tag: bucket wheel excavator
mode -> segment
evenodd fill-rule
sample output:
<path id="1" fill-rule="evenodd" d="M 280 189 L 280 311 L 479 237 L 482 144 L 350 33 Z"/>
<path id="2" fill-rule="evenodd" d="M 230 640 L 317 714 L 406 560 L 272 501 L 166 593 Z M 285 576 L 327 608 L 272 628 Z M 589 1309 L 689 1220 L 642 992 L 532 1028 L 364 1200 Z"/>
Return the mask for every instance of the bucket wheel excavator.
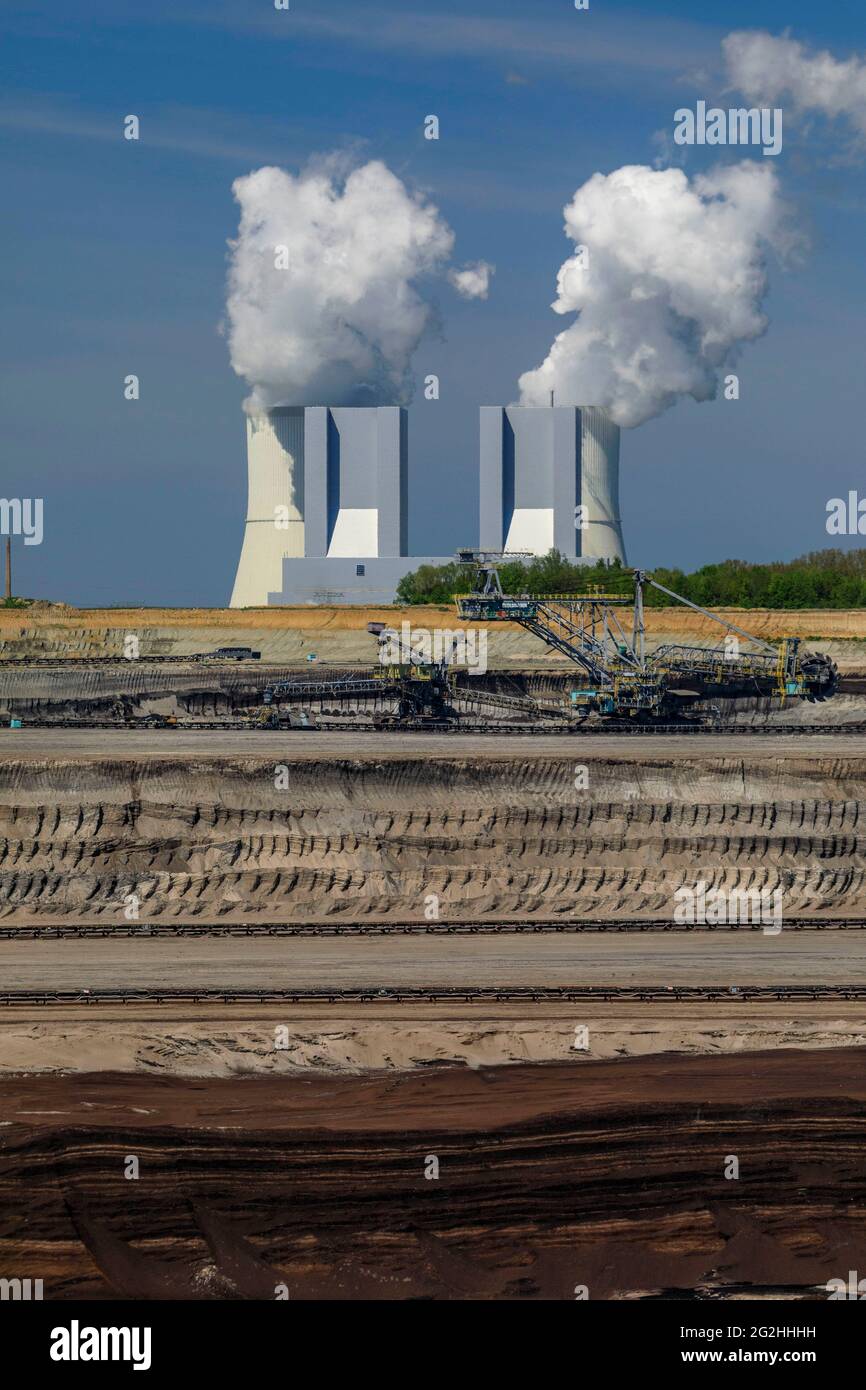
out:
<path id="1" fill-rule="evenodd" d="M 642 569 L 612 571 L 610 589 L 589 586 L 585 591 L 558 595 L 504 594 L 499 577 L 500 564 L 519 556 L 479 551 L 459 551 L 459 560 L 476 571 L 472 591 L 456 598 L 458 617 L 467 622 L 515 622 L 574 663 L 577 681 L 570 693 L 571 713 L 581 719 L 594 713 L 605 718 L 668 721 L 683 717 L 691 706 L 746 697 L 824 701 L 838 689 L 837 665 L 825 654 L 801 650 L 800 638 L 788 637 L 775 644 L 756 637 L 734 624 L 669 589 Z M 644 594 L 647 584 L 725 630 L 717 646 L 666 644 L 647 652 L 644 615 Z M 616 587 L 619 576 L 628 583 L 626 593 Z"/>
<path id="2" fill-rule="evenodd" d="M 315 708 L 335 714 L 364 712 L 378 728 L 460 727 L 462 722 L 480 721 L 492 729 L 509 721 L 576 727 L 593 715 L 605 720 L 653 724 L 702 723 L 719 718 L 721 702 L 758 697 L 784 703 L 789 700 L 824 701 L 839 688 L 836 664 L 826 655 L 802 649 L 799 638 L 789 637 L 771 644 L 667 588 L 643 569 L 611 571 L 609 587 L 590 586 L 579 592 L 553 595 L 505 594 L 498 571 L 503 562 L 526 556 L 472 550 L 458 552 L 458 559 L 475 572 L 472 590 L 456 598 L 457 615 L 465 623 L 515 622 L 572 663 L 575 679 L 566 701 L 489 688 L 482 678 L 462 679 L 454 663 L 455 633 L 435 652 L 418 648 L 384 623 L 368 623 L 368 630 L 378 641 L 378 663 L 368 672 L 320 680 L 286 679 L 265 688 L 256 723 L 263 728 L 316 728 Z M 665 644 L 647 651 L 643 596 L 648 585 L 696 612 L 723 630 L 718 645 Z"/>

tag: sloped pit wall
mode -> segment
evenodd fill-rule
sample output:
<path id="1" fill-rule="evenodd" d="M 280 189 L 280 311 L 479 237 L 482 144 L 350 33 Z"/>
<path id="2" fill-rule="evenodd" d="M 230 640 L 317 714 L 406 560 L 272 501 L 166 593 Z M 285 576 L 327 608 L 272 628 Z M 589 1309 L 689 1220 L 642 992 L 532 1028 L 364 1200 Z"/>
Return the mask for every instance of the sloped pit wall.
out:
<path id="1" fill-rule="evenodd" d="M 22 759 L 0 764 L 0 920 L 9 923 L 122 923 L 128 894 L 141 898 L 140 921 L 423 921 L 430 895 L 436 895 L 442 920 L 574 917 L 672 917 L 675 889 L 702 878 L 710 887 L 782 889 L 786 916 L 822 913 L 851 917 L 865 911 L 866 802 L 862 801 L 866 760 L 850 756 L 804 757 L 608 757 L 576 750 L 570 758 L 416 758 L 385 756 L 380 760 L 282 758 Z"/>

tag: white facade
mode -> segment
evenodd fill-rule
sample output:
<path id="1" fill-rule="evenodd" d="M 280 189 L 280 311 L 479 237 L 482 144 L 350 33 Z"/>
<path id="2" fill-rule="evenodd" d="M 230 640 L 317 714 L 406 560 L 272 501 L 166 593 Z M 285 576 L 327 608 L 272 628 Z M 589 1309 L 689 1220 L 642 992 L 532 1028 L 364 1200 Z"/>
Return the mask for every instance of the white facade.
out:
<path id="1" fill-rule="evenodd" d="M 511 512 L 503 549 L 512 552 L 528 552 L 534 555 L 546 555 L 554 545 L 554 513 L 552 508 L 538 508 L 516 507 Z"/>
<path id="2" fill-rule="evenodd" d="M 378 525 L 378 508 L 349 508 L 343 507 L 338 510 L 329 542 L 327 554 L 329 558 L 375 557 L 379 556 Z"/>

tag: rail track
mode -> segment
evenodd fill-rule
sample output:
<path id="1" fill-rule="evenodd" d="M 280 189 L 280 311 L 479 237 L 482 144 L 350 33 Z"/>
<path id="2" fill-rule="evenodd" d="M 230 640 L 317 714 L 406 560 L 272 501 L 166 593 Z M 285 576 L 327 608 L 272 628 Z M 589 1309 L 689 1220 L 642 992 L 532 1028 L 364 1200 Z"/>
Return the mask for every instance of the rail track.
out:
<path id="1" fill-rule="evenodd" d="M 759 922 L 720 924 L 683 924 L 664 919 L 625 919 L 618 921 L 590 919 L 581 921 L 483 922 L 447 923 L 443 922 L 343 923 L 169 923 L 102 925 L 63 924 L 49 925 L 0 926 L 0 940 L 228 938 L 315 938 L 411 935 L 455 936 L 489 936 L 551 934 L 570 935 L 586 933 L 710 933 L 763 932 L 764 926 Z M 866 929 L 866 920 L 795 918 L 782 922 L 783 931 L 861 931 Z"/>
<path id="2" fill-rule="evenodd" d="M 67 667 L 130 668 L 152 665 L 205 665 L 211 667 L 229 667 L 246 666 L 255 669 L 271 665 L 280 666 L 286 663 L 271 663 L 249 658 L 218 658 L 200 654 L 179 655 L 175 654 L 153 655 L 125 658 L 121 656 L 0 656 L 0 667 L 12 667 L 53 666 L 63 669 Z"/>
<path id="3" fill-rule="evenodd" d="M 557 1004 L 599 1002 L 621 1003 L 696 1002 L 771 1002 L 866 1001 L 866 985 L 823 986 L 760 985 L 730 986 L 525 987 L 521 986 L 377 988 L 240 989 L 202 988 L 108 988 L 88 990 L 0 989 L 0 1007 L 69 1005 L 202 1004 L 260 1005 L 281 1004 L 484 1003 L 532 1002 Z"/>
<path id="4" fill-rule="evenodd" d="M 179 720 L 173 724 L 147 720 L 40 719 L 26 718 L 25 728 L 81 730 L 117 730 L 131 732 L 165 731 L 202 732 L 214 731 L 233 732 L 292 732 L 396 733 L 417 732 L 447 735 L 484 735 L 495 737 L 512 734 L 545 736 L 568 734 L 578 737 L 597 737 L 629 735 L 695 736 L 728 735 L 815 736 L 866 735 L 866 722 L 823 724 L 716 724 L 712 725 L 611 723 L 583 726 L 570 722 L 547 721 L 542 724 L 462 721 L 444 724 L 417 722 L 377 724 L 355 724 L 348 722 L 318 721 L 307 730 L 287 727 L 267 729 L 250 716 L 202 720 Z"/>

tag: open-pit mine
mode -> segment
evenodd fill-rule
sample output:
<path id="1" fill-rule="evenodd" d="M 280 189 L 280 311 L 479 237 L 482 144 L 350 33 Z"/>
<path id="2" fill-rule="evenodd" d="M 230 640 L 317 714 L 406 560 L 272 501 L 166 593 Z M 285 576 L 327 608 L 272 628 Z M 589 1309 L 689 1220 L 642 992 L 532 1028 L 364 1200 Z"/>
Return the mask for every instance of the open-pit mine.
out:
<path id="1" fill-rule="evenodd" d="M 862 1263 L 866 1068 L 866 620 L 862 614 L 748 614 L 748 627 L 770 642 L 792 632 L 826 655 L 839 679 L 833 698 L 818 702 L 738 694 L 723 716 L 653 727 L 543 720 L 575 684 L 567 660 L 519 626 L 491 621 L 483 681 L 494 697 L 489 727 L 396 727 L 331 694 L 308 702 L 309 725 L 257 720 L 265 691 L 280 682 L 354 680 L 376 655 L 369 624 L 455 625 L 447 611 L 79 612 L 0 609 L 0 1278 L 26 1269 L 50 1298 L 330 1298 L 573 1298 L 826 1297 L 826 1281 Z M 710 640 L 700 613 L 650 609 L 645 632 L 650 647 Z M 259 651 L 258 659 L 211 659 L 225 646 Z"/>

